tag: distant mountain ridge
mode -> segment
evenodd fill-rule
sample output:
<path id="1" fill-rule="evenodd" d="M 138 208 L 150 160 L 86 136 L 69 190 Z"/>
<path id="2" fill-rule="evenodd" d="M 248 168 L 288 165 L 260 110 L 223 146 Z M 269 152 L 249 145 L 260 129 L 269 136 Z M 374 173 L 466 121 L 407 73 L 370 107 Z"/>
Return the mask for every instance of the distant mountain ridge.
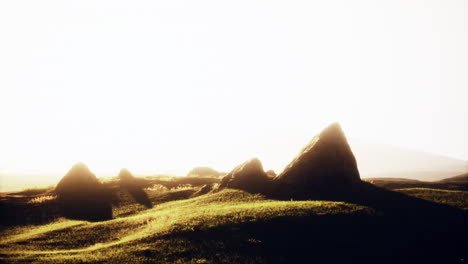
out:
<path id="1" fill-rule="evenodd" d="M 436 181 L 463 174 L 468 172 L 468 161 L 421 151 L 407 149 L 399 147 L 382 144 L 375 144 L 353 139 L 349 139 L 349 143 L 352 149 L 357 161 L 360 173 L 362 178 L 373 178 L 382 177 L 415 179 L 425 181 Z"/>
<path id="2" fill-rule="evenodd" d="M 467 173 L 460 175 L 444 179 L 439 182 L 446 183 L 468 183 L 468 173 Z"/>

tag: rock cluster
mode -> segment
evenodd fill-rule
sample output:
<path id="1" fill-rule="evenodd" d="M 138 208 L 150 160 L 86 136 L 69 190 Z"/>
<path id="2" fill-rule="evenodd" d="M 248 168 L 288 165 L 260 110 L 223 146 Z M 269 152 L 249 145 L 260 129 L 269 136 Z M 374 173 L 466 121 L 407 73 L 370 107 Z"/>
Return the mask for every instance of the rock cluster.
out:
<path id="1" fill-rule="evenodd" d="M 286 199 L 324 199 L 339 200 L 358 195 L 363 185 L 359 173 L 355 157 L 339 124 L 333 123 L 316 136 L 312 140 L 277 177 L 273 171 L 265 172 L 259 159 L 254 158 L 239 165 L 221 179 L 219 184 L 208 184 L 199 189 L 193 196 L 219 191 L 226 188 L 240 189 L 252 193 L 260 193 L 273 198 Z M 55 190 L 62 205 L 62 210 L 65 216 L 76 219 L 99 220 L 104 220 L 112 218 L 111 196 L 91 171 L 84 164 L 80 163 L 72 167 L 59 183 Z M 132 197 L 139 203 L 149 208 L 152 207 L 152 203 L 143 189 L 144 185 L 148 183 L 143 179 L 135 178 L 127 169 L 122 169 L 119 174 L 121 188 L 129 192 Z M 219 173 L 207 167 L 200 167 L 191 171 L 189 175 L 213 175 Z"/>
<path id="2" fill-rule="evenodd" d="M 229 188 L 239 189 L 254 193 L 262 193 L 274 198 L 315 199 L 313 198 L 334 199 L 338 199 L 345 198 L 351 191 L 359 188 L 361 182 L 356 160 L 344 134 L 339 124 L 334 123 L 323 130 L 319 135 L 315 136 L 312 140 L 282 172 L 277 176 L 272 177 L 273 173 L 269 171 L 268 175 L 264 171 L 260 161 L 257 159 L 253 159 L 238 166 L 222 179 L 218 189 Z"/>

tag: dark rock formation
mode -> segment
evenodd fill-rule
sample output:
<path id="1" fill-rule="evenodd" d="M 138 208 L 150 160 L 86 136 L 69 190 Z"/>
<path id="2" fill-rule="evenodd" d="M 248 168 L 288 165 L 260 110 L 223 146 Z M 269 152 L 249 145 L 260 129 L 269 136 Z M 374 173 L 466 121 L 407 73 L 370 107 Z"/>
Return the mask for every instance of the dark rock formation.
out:
<path id="1" fill-rule="evenodd" d="M 231 188 L 244 190 L 253 193 L 265 193 L 269 191 L 270 179 L 264 171 L 261 162 L 256 158 L 248 161 L 240 165 L 235 168 L 222 179 L 218 188 L 218 189 Z"/>
<path id="2" fill-rule="evenodd" d="M 192 177 L 218 177 L 223 175 L 223 173 L 217 171 L 211 168 L 207 167 L 194 167 L 187 175 L 187 176 Z"/>
<path id="3" fill-rule="evenodd" d="M 141 181 L 137 178 L 136 178 L 126 169 L 122 169 L 119 174 L 120 184 L 121 188 L 127 191 L 135 200 L 137 202 L 142 205 L 146 206 L 148 208 L 152 208 L 152 203 L 145 191 L 143 190 L 143 186 L 146 182 Z"/>
<path id="4" fill-rule="evenodd" d="M 284 171 L 275 178 L 275 194 L 287 198 L 289 197 L 298 199 L 321 198 L 339 198 L 342 196 L 346 196 L 349 191 L 361 183 L 360 177 L 356 161 L 344 134 L 339 124 L 334 123 L 322 131 L 319 135 L 315 136 L 312 140 L 290 164 L 286 167 Z"/>
<path id="5" fill-rule="evenodd" d="M 110 190 L 106 189 L 103 185 L 89 169 L 87 166 L 82 163 L 78 163 L 72 167 L 69 171 L 61 180 L 57 185 L 54 192 L 57 194 L 57 200 L 60 204 L 60 211 L 66 218 L 94 221 L 98 221 L 107 220 L 112 218 L 112 208 L 111 204 L 112 200 L 112 195 Z"/>

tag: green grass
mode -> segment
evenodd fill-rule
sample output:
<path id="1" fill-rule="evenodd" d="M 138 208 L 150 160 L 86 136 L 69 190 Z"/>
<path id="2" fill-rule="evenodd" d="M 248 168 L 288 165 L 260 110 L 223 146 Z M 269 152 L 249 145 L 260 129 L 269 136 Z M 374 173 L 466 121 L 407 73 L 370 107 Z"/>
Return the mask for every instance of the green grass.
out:
<path id="1" fill-rule="evenodd" d="M 448 190 L 437 189 L 427 188 L 403 188 L 394 190 L 411 196 L 413 196 L 422 199 L 438 203 L 447 205 L 464 210 L 468 210 L 468 191 Z"/>
<path id="2" fill-rule="evenodd" d="M 152 259 L 150 248 L 164 247 L 168 250 L 157 254 L 161 261 L 168 257 L 167 261 L 198 262 L 202 263 L 208 257 L 195 254 L 189 258 L 177 256 L 177 252 L 183 252 L 198 247 L 199 245 L 184 245 L 191 242 L 176 236 L 176 234 L 192 233 L 203 234 L 221 228 L 241 226 L 246 224 L 272 221 L 283 218 L 301 219 L 305 217 L 343 215 L 373 215 L 373 210 L 367 207 L 341 202 L 309 201 L 281 201 L 269 200 L 259 195 L 253 195 L 245 192 L 233 190 L 226 190 L 219 193 L 206 195 L 195 198 L 162 203 L 149 210 L 129 210 L 125 213 L 119 214 L 117 218 L 109 221 L 95 223 L 62 219 L 49 224 L 37 226 L 26 226 L 10 229 L 1 233 L 0 252 L 4 258 L 10 262 L 28 262 L 33 261 L 57 263 L 70 262 L 89 262 L 129 260 L 133 261 Z M 256 239 L 246 238 L 247 243 L 255 243 Z M 232 253 L 226 261 L 237 259 Z M 136 205 L 125 204 L 123 207 Z"/>
<path id="3" fill-rule="evenodd" d="M 0 232 L 0 262 L 13 263 L 206 263 L 300 263 L 304 262 L 333 263 L 353 262 L 360 263 L 363 258 L 377 264 L 390 252 L 405 259 L 412 256 L 416 258 L 415 263 L 434 259 L 434 255 L 444 257 L 439 263 L 445 263 L 454 257 L 459 258 L 464 239 L 464 212 L 433 208 L 419 216 L 420 211 L 411 209 L 400 214 L 388 214 L 384 211 L 376 211 L 369 207 L 343 202 L 317 201 L 281 201 L 267 199 L 263 196 L 229 189 L 216 193 L 190 198 L 197 189 L 191 188 L 146 191 L 154 206 L 151 210 L 136 203 L 124 192 L 117 192 L 118 205 L 114 206 L 114 219 L 101 222 L 78 221 L 59 218 L 46 224 L 12 226 Z M 398 192 L 461 209 L 467 209 L 467 192 L 420 188 L 398 189 Z M 42 204 L 32 203 L 25 206 L 38 206 Z"/>

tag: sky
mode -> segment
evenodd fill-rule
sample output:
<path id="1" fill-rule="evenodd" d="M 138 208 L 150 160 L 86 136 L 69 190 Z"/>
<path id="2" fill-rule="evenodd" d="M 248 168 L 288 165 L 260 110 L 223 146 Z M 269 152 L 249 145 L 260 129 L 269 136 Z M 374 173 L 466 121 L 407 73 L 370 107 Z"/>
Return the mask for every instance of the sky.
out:
<path id="1" fill-rule="evenodd" d="M 185 174 L 194 166 L 207 166 L 226 171 L 252 157 L 259 157 L 267 168 L 281 170 L 313 136 L 330 123 L 339 121 L 348 137 L 402 147 L 468 160 L 468 2 L 463 0 L 313 1 L 92 1 L 0 1 L 0 175 L 19 174 L 47 174 L 62 175 L 76 162 L 82 161 L 98 174 L 115 175 L 123 166 L 136 173 L 149 174 L 162 173 Z"/>

